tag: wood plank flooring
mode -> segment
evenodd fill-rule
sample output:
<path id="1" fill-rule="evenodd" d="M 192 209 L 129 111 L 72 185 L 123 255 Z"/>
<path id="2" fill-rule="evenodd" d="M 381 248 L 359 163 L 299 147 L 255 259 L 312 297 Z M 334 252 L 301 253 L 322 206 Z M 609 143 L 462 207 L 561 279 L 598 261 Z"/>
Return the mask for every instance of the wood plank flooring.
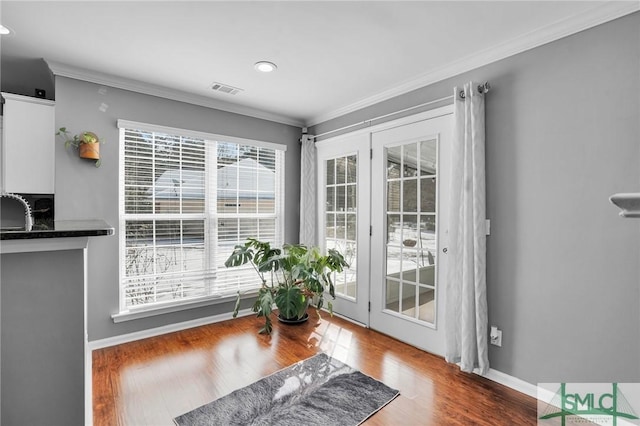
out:
<path id="1" fill-rule="evenodd" d="M 536 400 L 530 397 L 478 376 L 460 372 L 456 366 L 448 364 L 442 359 L 378 333 L 325 313 L 320 320 L 313 311 L 310 320 L 304 325 L 286 326 L 276 323 L 271 337 L 256 334 L 262 322 L 251 316 L 186 330 L 94 351 L 92 355 L 93 369 L 93 425 L 117 425 L 152 426 L 173 425 L 173 418 L 319 352 L 324 352 L 399 390 L 401 395 L 364 423 L 368 425 L 536 425 Z"/>

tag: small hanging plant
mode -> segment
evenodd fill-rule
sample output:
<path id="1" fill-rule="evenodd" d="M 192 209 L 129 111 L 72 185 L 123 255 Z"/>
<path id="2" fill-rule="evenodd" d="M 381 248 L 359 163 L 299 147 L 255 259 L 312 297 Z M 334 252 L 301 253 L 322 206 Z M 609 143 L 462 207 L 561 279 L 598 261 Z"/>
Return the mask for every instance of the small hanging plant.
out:
<path id="1" fill-rule="evenodd" d="M 99 167 L 101 163 L 99 147 L 100 147 L 100 139 L 95 133 L 87 131 L 71 136 L 70 132 L 65 127 L 61 127 L 55 135 L 65 138 L 65 148 L 69 148 L 71 146 L 78 150 L 80 158 L 95 160 L 95 166 Z"/>

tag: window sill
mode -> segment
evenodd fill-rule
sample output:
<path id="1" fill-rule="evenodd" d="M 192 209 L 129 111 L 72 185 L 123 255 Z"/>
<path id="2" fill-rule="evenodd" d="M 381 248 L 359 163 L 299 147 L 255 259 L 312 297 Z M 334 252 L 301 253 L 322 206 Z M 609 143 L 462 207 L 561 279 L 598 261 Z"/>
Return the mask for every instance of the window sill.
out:
<path id="1" fill-rule="evenodd" d="M 149 308 L 139 309 L 134 309 L 115 314 L 111 316 L 114 323 L 118 323 L 165 314 L 214 305 L 235 301 L 237 296 L 235 295 L 218 297 L 206 297 L 194 299 L 188 301 L 169 304 Z M 242 298 L 256 296 L 258 289 L 243 293 Z"/>

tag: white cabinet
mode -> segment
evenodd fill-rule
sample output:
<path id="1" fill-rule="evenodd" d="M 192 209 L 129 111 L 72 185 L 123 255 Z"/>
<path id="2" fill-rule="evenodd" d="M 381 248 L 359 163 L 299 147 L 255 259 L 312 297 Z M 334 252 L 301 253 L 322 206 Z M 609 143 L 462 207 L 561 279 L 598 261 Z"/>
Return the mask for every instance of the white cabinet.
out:
<path id="1" fill-rule="evenodd" d="M 1 93 L 5 101 L 3 108 L 1 164 L 0 176 L 3 190 L 7 192 L 33 194 L 54 194 L 54 188 L 55 140 L 54 101 L 6 93 Z"/>

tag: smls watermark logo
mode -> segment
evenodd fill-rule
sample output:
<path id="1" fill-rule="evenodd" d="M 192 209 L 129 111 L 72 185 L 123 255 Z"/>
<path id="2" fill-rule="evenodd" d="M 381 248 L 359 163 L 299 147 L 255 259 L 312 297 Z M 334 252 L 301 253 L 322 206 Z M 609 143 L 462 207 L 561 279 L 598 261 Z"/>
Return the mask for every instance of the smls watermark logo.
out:
<path id="1" fill-rule="evenodd" d="M 543 426 L 559 425 L 563 426 L 576 425 L 606 425 L 617 426 L 640 425 L 640 419 L 637 414 L 640 410 L 640 383 L 540 383 L 538 387 L 538 425 Z"/>

